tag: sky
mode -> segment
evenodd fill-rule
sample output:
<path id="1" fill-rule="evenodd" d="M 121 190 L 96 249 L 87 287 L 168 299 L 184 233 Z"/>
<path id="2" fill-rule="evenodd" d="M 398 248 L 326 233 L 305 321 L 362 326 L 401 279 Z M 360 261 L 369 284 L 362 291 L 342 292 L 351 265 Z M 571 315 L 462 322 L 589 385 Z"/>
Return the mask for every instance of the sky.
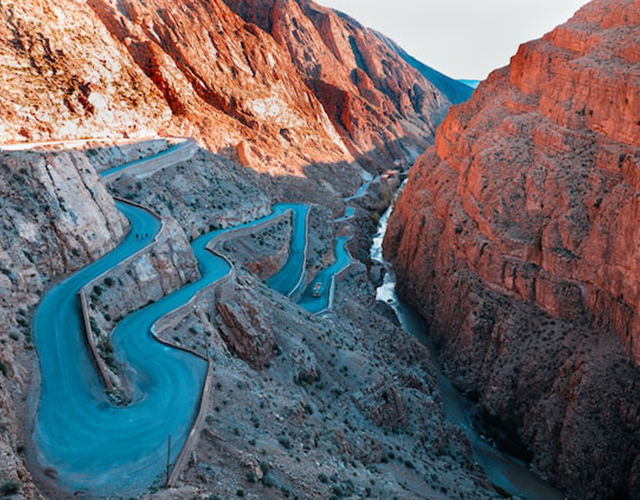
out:
<path id="1" fill-rule="evenodd" d="M 320 4 L 345 12 L 366 26 L 378 30 L 393 39 L 410 54 L 426 64 L 454 78 L 482 80 L 494 69 L 507 65 L 521 43 L 538 38 L 569 19 L 588 0 L 315 0 Z"/>

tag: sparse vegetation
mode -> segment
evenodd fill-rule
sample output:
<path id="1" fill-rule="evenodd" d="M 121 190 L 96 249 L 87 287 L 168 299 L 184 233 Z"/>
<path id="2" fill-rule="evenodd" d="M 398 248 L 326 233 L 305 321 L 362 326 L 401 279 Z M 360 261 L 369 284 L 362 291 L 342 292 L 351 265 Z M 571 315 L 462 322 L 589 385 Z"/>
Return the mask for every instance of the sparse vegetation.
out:
<path id="1" fill-rule="evenodd" d="M 21 484 L 17 481 L 13 480 L 9 480 L 4 483 L 0 488 L 0 492 L 4 497 L 14 495 L 20 493 L 21 488 Z"/>

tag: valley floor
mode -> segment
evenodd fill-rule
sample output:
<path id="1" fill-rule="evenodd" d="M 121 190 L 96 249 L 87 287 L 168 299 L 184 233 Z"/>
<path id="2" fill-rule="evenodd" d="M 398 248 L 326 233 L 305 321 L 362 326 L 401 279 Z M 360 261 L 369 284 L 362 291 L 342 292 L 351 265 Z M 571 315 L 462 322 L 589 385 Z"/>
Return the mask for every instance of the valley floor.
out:
<path id="1" fill-rule="evenodd" d="M 158 334 L 167 342 L 194 351 L 209 359 L 213 368 L 200 439 L 186 457 L 186 467 L 172 489 L 164 490 L 162 451 L 156 447 L 153 473 L 124 475 L 104 477 L 105 487 L 85 476 L 86 485 L 73 493 L 76 497 L 142 493 L 138 485 L 153 482 L 144 496 L 159 498 L 340 498 L 344 497 L 458 499 L 496 498 L 496 493 L 472 457 L 471 446 L 465 434 L 446 420 L 436 380 L 436 368 L 428 350 L 398 327 L 388 309 L 377 301 L 365 264 L 350 261 L 343 249 L 348 240 L 352 255 L 367 255 L 372 231 L 371 213 L 381 213 L 380 194 L 390 189 L 376 179 L 348 200 L 352 206 L 344 218 L 318 205 L 309 206 L 302 266 L 308 291 L 301 294 L 303 305 L 325 303 L 334 306 L 322 312 L 322 306 L 301 307 L 285 295 L 297 291 L 299 279 L 282 294 L 266 284 L 301 251 L 295 220 L 274 218 L 273 224 L 242 232 L 217 248 L 236 264 L 233 274 L 194 296 L 189 308 L 158 323 Z M 169 165 L 141 184 L 134 175 L 122 175 L 108 186 L 112 193 L 157 210 L 172 237 L 150 243 L 154 231 L 144 231 L 144 242 L 134 229 L 127 238 L 140 252 L 101 277 L 104 284 L 94 288 L 90 299 L 91 331 L 101 346 L 111 338 L 110 331 L 140 314 L 129 315 L 151 301 L 154 309 L 194 279 L 194 258 L 187 242 L 212 227 L 211 221 L 228 226 L 253 220 L 266 211 L 260 204 L 269 197 L 262 193 L 240 209 L 237 196 L 225 181 L 259 193 L 263 188 L 251 178 L 243 179 L 202 150 L 189 159 Z M 35 451 L 26 457 L 41 490 L 49 498 L 65 498 L 72 481 L 38 443 L 51 429 L 41 415 L 56 404 L 41 404 L 35 427 Z M 115 365 L 108 349 L 101 352 L 106 368 L 121 380 L 134 376 L 133 407 L 139 409 L 140 387 L 152 387 L 127 366 L 136 366 L 134 358 L 121 357 L 124 346 L 116 328 L 113 338 Z M 40 497 L 22 465 L 2 472 L 20 478 L 24 498 Z M 225 193 L 208 215 L 205 208 L 212 188 Z M 92 159 L 100 171 L 105 168 L 102 155 L 80 152 L 76 155 Z M 29 384 L 13 385 L 14 398 L 21 398 Z M 319 280 L 323 285 L 320 297 L 314 297 L 313 286 Z M 173 384 L 167 378 L 156 387 L 161 393 Z M 16 368 L 29 369 L 23 357 L 16 357 Z M 84 375 L 74 376 L 84 382 L 91 365 L 84 361 Z M 174 422 L 173 410 L 156 411 Z M 44 396 L 51 396 L 47 369 Z M 57 409 L 50 413 L 66 420 L 68 414 Z M 81 461 L 93 467 L 98 463 L 89 456 Z M 19 465 L 23 459 L 9 441 Z M 106 459 L 99 446 L 92 454 Z M 43 354 L 37 334 L 35 347 Z M 113 407 L 114 415 L 127 412 Z M 109 412 L 110 402 L 99 406 Z M 210 176 L 212 166 L 220 175 Z M 201 388 L 201 379 L 191 390 Z"/>

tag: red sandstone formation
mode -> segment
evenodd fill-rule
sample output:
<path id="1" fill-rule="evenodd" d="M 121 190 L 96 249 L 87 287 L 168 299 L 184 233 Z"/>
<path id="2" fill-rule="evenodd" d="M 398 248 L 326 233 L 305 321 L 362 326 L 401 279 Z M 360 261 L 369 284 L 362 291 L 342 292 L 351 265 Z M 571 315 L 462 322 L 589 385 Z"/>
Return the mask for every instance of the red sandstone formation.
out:
<path id="1" fill-rule="evenodd" d="M 504 424 L 507 420 L 533 455 L 534 464 L 577 498 L 640 498 L 640 201 L 640 2 L 625 0 L 597 0 L 582 9 L 572 20 L 539 40 L 523 45 L 507 67 L 494 72 L 468 103 L 454 107 L 438 131 L 435 145 L 418 161 L 393 216 L 385 244 L 387 255 L 395 262 L 401 292 L 429 318 L 434 335 L 443 342 L 461 388 L 477 393 L 481 407 Z"/>
<path id="2" fill-rule="evenodd" d="M 194 136 L 214 152 L 222 153 L 247 166 L 272 175 L 309 175 L 306 166 L 354 163 L 354 158 L 377 165 L 413 159 L 432 141 L 433 132 L 451 103 L 445 96 L 377 37 L 354 21 L 309 2 L 258 0 L 247 2 L 196 0 L 192 1 L 54 0 L 8 1 L 0 4 L 0 84 L 5 91 L 0 98 L 0 141 L 10 141 L 105 136 L 148 136 L 159 132 Z"/>
<path id="3" fill-rule="evenodd" d="M 321 102 L 350 150 L 357 156 L 375 150 L 383 159 L 404 157 L 409 152 L 421 152 L 427 144 L 424 131 L 433 130 L 443 117 L 450 102 L 438 89 L 407 63 L 372 31 L 345 15 L 320 6 L 309 0 L 224 0 L 230 7 L 247 21 L 255 24 L 271 34 L 279 45 L 288 52 L 299 73 Z"/>

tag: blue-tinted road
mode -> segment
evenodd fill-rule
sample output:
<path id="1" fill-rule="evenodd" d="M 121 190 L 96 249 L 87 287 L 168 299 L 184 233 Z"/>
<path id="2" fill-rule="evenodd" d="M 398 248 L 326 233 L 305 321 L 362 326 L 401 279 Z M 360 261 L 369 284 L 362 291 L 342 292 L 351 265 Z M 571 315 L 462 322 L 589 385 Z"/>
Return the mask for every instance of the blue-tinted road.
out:
<path id="1" fill-rule="evenodd" d="M 193 355 L 158 343 L 151 334 L 151 327 L 158 319 L 185 304 L 199 291 L 228 274 L 230 266 L 224 259 L 206 250 L 206 246 L 215 236 L 240 228 L 249 227 L 291 210 L 296 221 L 292 247 L 294 251 L 283 283 L 299 283 L 302 268 L 304 244 L 306 237 L 306 205 L 278 205 L 271 216 L 231 229 L 215 231 L 196 239 L 191 246 L 200 263 L 203 278 L 128 316 L 119 323 L 111 338 L 117 358 L 131 365 L 135 399 L 128 407 L 117 407 L 111 404 L 97 375 L 86 348 L 77 294 L 84 285 L 149 244 L 160 228 L 158 220 L 144 210 L 120 202 L 116 205 L 131 222 L 131 231 L 125 240 L 112 252 L 68 278 L 47 293 L 37 311 L 34 323 L 34 341 L 39 355 L 42 375 L 42 389 L 34 430 L 34 438 L 42 467 L 54 467 L 61 487 L 70 491 L 82 490 L 97 494 L 141 492 L 163 473 L 166 459 L 168 435 L 172 436 L 172 462 L 176 459 L 194 422 L 207 368 L 205 361 Z"/>
<path id="2" fill-rule="evenodd" d="M 128 361 L 135 371 L 136 395 L 134 403 L 125 408 L 113 407 L 105 393 L 86 348 L 77 294 L 84 285 L 147 245 L 159 229 L 159 223 L 149 212 L 118 202 L 118 207 L 131 222 L 131 231 L 126 239 L 112 252 L 62 282 L 46 294 L 36 313 L 34 321 L 34 341 L 39 355 L 42 378 L 41 394 L 34 431 L 34 438 L 42 466 L 56 469 L 61 487 L 71 490 L 84 490 L 99 494 L 143 489 L 151 483 L 162 470 L 162 463 L 166 461 L 166 445 L 169 434 L 174 438 L 174 460 L 185 440 L 196 414 L 207 366 L 205 361 L 187 353 L 166 347 L 155 341 L 148 329 L 162 315 L 177 306 L 187 295 L 175 294 L 126 318 L 112 335 L 117 357 Z M 221 266 L 213 264 L 207 280 L 214 279 Z M 136 239 L 136 234 L 150 236 Z"/>

